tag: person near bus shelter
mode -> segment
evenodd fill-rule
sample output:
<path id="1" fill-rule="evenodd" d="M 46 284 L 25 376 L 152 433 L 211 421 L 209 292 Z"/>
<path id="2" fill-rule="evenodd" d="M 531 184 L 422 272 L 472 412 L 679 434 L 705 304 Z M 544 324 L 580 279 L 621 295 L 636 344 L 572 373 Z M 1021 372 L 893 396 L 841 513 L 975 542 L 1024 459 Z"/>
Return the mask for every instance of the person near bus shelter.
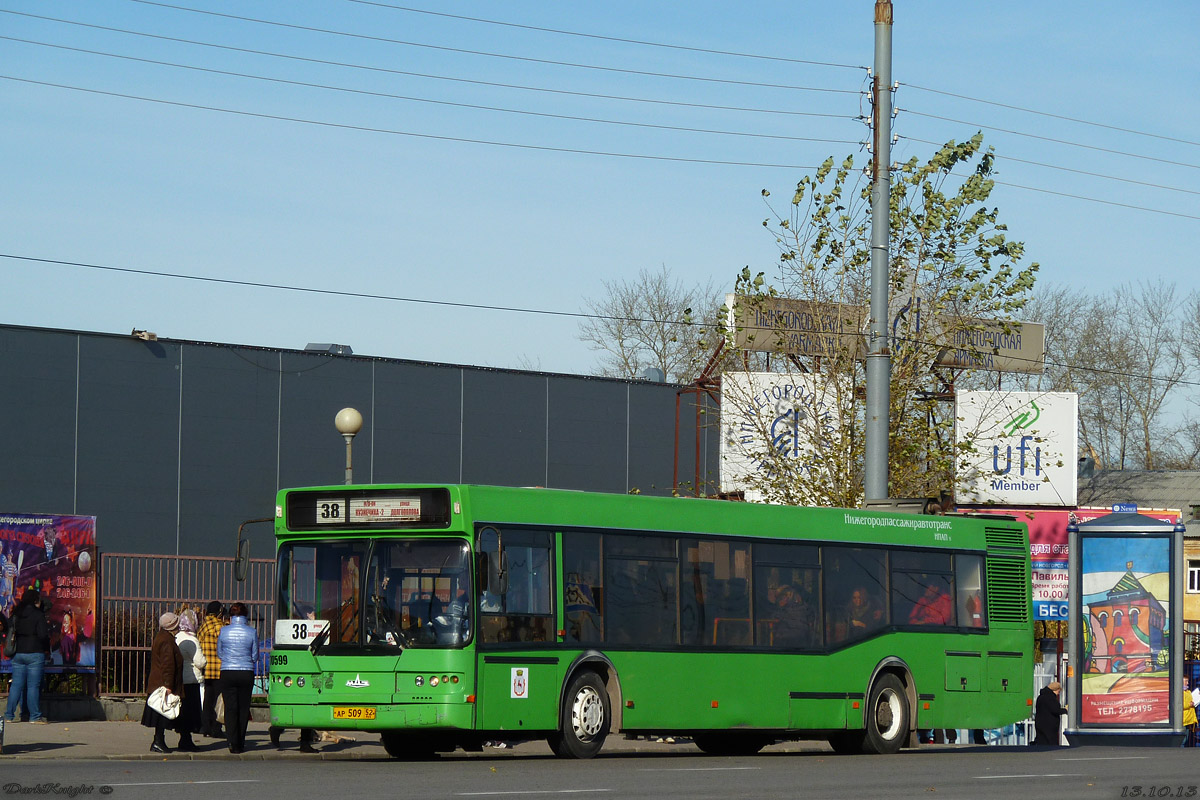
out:
<path id="1" fill-rule="evenodd" d="M 1033 744 L 1040 746 L 1058 746 L 1060 742 L 1060 725 L 1061 717 L 1067 713 L 1067 709 L 1061 705 L 1058 696 L 1061 685 L 1056 679 L 1042 689 L 1038 696 L 1035 706 L 1035 727 L 1036 735 Z"/>
<path id="2" fill-rule="evenodd" d="M 218 635 L 224 624 L 224 606 L 220 601 L 214 600 L 207 604 L 204 618 L 197 633 L 197 637 L 206 662 L 203 668 L 203 684 L 200 734 L 212 738 L 224 738 L 224 732 L 216 717 L 216 702 L 220 692 L 219 682 L 221 667 L 220 659 L 217 654 Z"/>
<path id="3" fill-rule="evenodd" d="M 1190 679 L 1185 675 L 1183 693 L 1183 723 L 1186 733 L 1184 746 L 1196 746 L 1197 717 L 1193 691 L 1190 686 Z"/>
<path id="4" fill-rule="evenodd" d="M 246 731 L 250 715 L 250 704 L 254 681 L 254 670 L 258 655 L 257 631 L 247 623 L 247 608 L 244 603 L 236 602 L 230 606 L 230 624 L 221 629 L 218 638 L 217 654 L 221 661 L 220 681 L 225 710 L 226 737 L 230 753 L 237 754 L 244 752 Z"/>

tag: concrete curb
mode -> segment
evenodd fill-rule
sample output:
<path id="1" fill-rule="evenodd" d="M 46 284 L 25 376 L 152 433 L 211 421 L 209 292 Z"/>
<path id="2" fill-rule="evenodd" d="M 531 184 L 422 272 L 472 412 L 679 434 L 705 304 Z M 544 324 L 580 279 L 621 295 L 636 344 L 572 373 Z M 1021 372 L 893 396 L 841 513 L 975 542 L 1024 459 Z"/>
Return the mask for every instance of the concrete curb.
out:
<path id="1" fill-rule="evenodd" d="M 53 695 L 42 695 L 41 704 L 44 715 L 53 722 L 101 721 L 118 722 L 140 722 L 145 705 L 145 699 L 140 697 L 92 697 Z M 254 722 L 269 722 L 269 708 L 265 706 L 252 706 L 251 717 Z"/>

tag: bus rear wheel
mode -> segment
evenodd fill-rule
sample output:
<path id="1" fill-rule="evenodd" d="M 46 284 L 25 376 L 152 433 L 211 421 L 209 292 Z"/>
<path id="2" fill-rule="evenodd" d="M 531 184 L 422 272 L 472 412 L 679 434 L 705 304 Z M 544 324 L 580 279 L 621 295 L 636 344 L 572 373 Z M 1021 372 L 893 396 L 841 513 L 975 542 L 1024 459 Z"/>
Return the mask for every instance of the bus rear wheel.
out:
<path id="1" fill-rule="evenodd" d="M 910 714 L 906 691 L 901 681 L 895 675 L 885 674 L 878 679 L 871 689 L 867 710 L 865 734 L 863 738 L 863 750 L 868 753 L 891 754 L 898 752 L 908 736 Z"/>
<path id="2" fill-rule="evenodd" d="M 697 747 L 703 752 L 709 755 L 735 756 L 746 755 L 752 755 L 758 752 L 772 740 L 753 734 L 721 733 L 696 733 L 693 740 Z"/>
<path id="3" fill-rule="evenodd" d="M 401 760 L 427 760 L 435 757 L 435 743 L 430 737 L 392 731 L 383 731 L 381 735 L 381 740 L 385 750 L 391 757 Z"/>
<path id="4" fill-rule="evenodd" d="M 574 678 L 565 696 L 560 718 L 560 730 L 550 738 L 550 745 L 560 757 L 585 759 L 594 757 L 601 749 L 611 724 L 611 714 L 608 695 L 603 683 L 595 672 L 584 671 Z"/>

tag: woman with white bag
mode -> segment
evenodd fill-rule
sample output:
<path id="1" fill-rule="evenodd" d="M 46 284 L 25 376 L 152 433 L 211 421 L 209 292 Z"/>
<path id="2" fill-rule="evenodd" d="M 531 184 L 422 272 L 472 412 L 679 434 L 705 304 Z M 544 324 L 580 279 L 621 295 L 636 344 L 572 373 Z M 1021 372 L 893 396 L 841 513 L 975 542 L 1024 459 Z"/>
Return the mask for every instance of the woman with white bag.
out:
<path id="1" fill-rule="evenodd" d="M 159 619 L 160 630 L 156 633 L 151 645 L 150 667 L 147 683 L 147 703 L 141 722 L 145 726 L 154 728 L 155 733 L 151 748 L 151 752 L 164 753 L 172 752 L 166 744 L 164 736 L 167 729 L 175 730 L 182 702 L 183 684 L 183 656 L 174 638 L 180 624 L 177 614 L 166 612 Z"/>

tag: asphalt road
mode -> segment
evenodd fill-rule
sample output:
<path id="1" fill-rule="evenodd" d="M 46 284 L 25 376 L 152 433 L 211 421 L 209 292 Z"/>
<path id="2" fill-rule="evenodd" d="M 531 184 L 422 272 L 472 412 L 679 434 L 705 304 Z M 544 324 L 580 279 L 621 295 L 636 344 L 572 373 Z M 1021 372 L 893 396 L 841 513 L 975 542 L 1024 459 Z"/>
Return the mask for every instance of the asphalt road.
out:
<path id="1" fill-rule="evenodd" d="M 334 761 L 308 760 L 237 761 L 195 760 L 130 761 L 62 759 L 6 762 L 0 777 L 0 795 L 111 796 L 115 798 L 203 798 L 252 797 L 256 800 L 296 800 L 300 798 L 386 797 L 398 800 L 436 798 L 675 798 L 693 800 L 708 798 L 1052 798 L 1056 800 L 1137 797 L 1200 797 L 1200 762 L 1194 750 L 1147 748 L 1068 748 L 1049 750 L 992 747 L 930 749 L 885 756 L 841 756 L 818 752 L 785 752 L 733 758 L 707 757 L 693 751 L 666 754 L 618 753 L 586 761 L 559 760 L 548 755 L 447 756 L 434 761 L 410 763 L 381 759 Z"/>

